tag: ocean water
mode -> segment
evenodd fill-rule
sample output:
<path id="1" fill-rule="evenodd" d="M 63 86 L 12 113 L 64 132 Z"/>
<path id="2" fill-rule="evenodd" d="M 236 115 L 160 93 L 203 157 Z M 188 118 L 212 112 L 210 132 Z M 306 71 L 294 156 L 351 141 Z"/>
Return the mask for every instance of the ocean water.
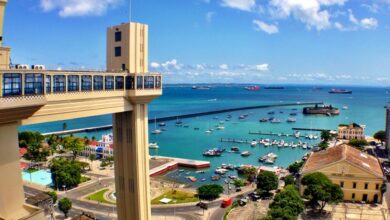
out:
<path id="1" fill-rule="evenodd" d="M 157 142 L 161 148 L 150 150 L 151 155 L 158 155 L 211 161 L 212 167 L 204 174 L 199 174 L 192 171 L 179 172 L 175 171 L 168 174 L 169 177 L 187 182 L 185 176 L 194 176 L 199 179 L 206 178 L 208 182 L 215 168 L 223 163 L 236 165 L 243 164 L 261 165 L 258 161 L 258 157 L 270 152 L 274 152 L 279 156 L 274 165 L 285 167 L 299 159 L 308 151 L 300 148 L 296 149 L 258 146 L 253 148 L 248 144 L 221 143 L 221 138 L 231 138 L 249 140 L 262 138 L 279 139 L 298 142 L 292 137 L 276 137 L 252 135 L 248 131 L 256 131 L 293 134 L 292 127 L 331 129 L 336 129 L 338 124 L 355 122 L 366 125 L 366 135 L 371 135 L 385 127 L 385 111 L 384 107 L 390 100 L 390 95 L 388 90 L 384 88 L 362 87 L 342 87 L 353 90 L 353 94 L 329 94 L 330 87 L 322 87 L 322 90 L 313 90 L 313 86 L 287 86 L 282 90 L 270 90 L 262 89 L 256 92 L 244 90 L 242 85 L 220 85 L 214 86 L 209 90 L 193 90 L 189 85 L 171 85 L 164 88 L 163 95 L 155 100 L 150 105 L 149 118 L 191 113 L 222 109 L 256 105 L 321 101 L 339 108 L 347 105 L 349 110 L 341 110 L 341 115 L 332 117 L 322 116 L 305 116 L 301 114 L 303 107 L 282 107 L 262 109 L 257 109 L 191 118 L 181 120 L 185 124 L 189 124 L 188 128 L 174 126 L 175 121 L 168 121 L 164 133 L 157 135 L 150 134 L 150 142 Z M 97 126 L 111 124 L 111 115 L 104 115 L 96 117 L 84 118 L 67 121 L 68 129 Z M 239 146 L 241 151 L 248 150 L 253 154 L 248 157 L 243 157 L 239 154 L 225 152 L 221 157 L 210 158 L 202 156 L 203 151 L 216 147 L 222 147 L 229 150 L 231 146 Z M 20 130 L 34 130 L 42 132 L 46 132 L 62 130 L 62 122 L 39 124 L 20 127 Z M 276 111 L 275 117 L 281 119 L 282 123 L 278 124 L 264 123 L 258 123 L 260 118 L 267 117 L 269 111 Z M 232 115 L 231 121 L 224 121 L 225 130 L 216 130 L 210 134 L 204 132 L 225 119 L 228 114 Z M 293 108 L 298 108 L 297 123 L 287 123 L 286 121 Z M 100 132 L 82 133 L 76 135 L 81 136 L 95 136 L 100 139 L 101 134 L 112 131 L 98 131 Z M 238 120 L 239 115 L 245 113 L 250 115 L 243 121 Z M 151 123 L 149 128 L 150 132 L 155 128 L 155 124 Z M 193 130 L 196 126 L 200 130 Z M 195 185 L 202 184 L 198 181 Z M 316 144 L 315 140 L 310 144 Z"/>

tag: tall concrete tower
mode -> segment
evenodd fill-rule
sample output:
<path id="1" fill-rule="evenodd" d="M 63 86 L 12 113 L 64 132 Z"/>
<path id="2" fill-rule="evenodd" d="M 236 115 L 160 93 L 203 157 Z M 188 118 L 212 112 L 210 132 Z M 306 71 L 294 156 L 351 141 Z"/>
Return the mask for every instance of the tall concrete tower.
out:
<path id="1" fill-rule="evenodd" d="M 137 23 L 131 22 L 109 27 L 107 30 L 107 71 L 127 71 L 130 73 L 144 73 L 148 72 L 148 25 Z"/>
<path id="2" fill-rule="evenodd" d="M 390 154 L 390 102 L 386 107 L 386 146 L 389 156 Z"/>
<path id="3" fill-rule="evenodd" d="M 7 4 L 7 0 L 0 0 L 0 69 L 8 69 L 10 64 L 10 48 L 4 47 L 3 46 L 3 33 L 4 19 L 5 9 Z"/>

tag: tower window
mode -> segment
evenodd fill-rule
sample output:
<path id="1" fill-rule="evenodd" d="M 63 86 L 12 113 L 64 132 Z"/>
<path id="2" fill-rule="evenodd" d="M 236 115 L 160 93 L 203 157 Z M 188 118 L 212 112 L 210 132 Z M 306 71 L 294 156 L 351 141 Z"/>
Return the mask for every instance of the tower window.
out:
<path id="1" fill-rule="evenodd" d="M 121 55 L 121 47 L 115 47 L 115 57 L 120 57 Z"/>
<path id="2" fill-rule="evenodd" d="M 122 38 L 121 32 L 119 31 L 117 32 L 115 32 L 115 42 L 120 42 Z"/>

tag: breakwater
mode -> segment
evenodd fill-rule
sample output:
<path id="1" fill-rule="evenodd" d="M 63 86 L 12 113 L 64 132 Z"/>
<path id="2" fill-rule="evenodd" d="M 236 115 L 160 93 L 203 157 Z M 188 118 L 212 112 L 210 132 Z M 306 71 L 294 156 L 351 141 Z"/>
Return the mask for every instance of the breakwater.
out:
<path id="1" fill-rule="evenodd" d="M 203 116 L 217 114 L 230 112 L 247 110 L 265 108 L 277 107 L 300 106 L 306 106 L 323 104 L 323 102 L 299 102 L 295 103 L 285 103 L 273 104 L 263 105 L 249 106 L 234 108 L 230 108 L 210 111 L 178 115 L 170 116 L 153 119 L 149 119 L 149 123 L 159 122 L 170 121 L 179 119 L 192 118 L 200 116 Z M 52 132 L 44 133 L 45 136 L 56 134 L 54 135 L 64 135 L 83 132 L 88 132 L 102 130 L 107 130 L 112 129 L 112 125 L 107 125 L 103 126 L 85 128 L 68 130 Z"/>

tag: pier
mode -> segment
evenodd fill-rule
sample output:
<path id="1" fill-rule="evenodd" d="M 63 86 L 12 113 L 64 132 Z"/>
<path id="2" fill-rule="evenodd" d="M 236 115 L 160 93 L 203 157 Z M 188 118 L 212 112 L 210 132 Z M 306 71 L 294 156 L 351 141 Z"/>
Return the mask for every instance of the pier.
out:
<path id="1" fill-rule="evenodd" d="M 333 131 L 330 129 L 326 129 L 312 128 L 292 128 L 292 130 L 305 131 L 320 131 L 318 132 L 325 131 Z"/>
<path id="2" fill-rule="evenodd" d="M 221 142 L 235 143 L 244 144 L 250 144 L 251 142 L 251 141 L 240 139 L 225 139 L 221 138 L 220 141 Z"/>
<path id="3" fill-rule="evenodd" d="M 281 133 L 265 132 L 260 132 L 262 131 L 255 132 L 249 131 L 249 134 L 253 135 L 257 135 L 272 136 L 278 136 L 287 137 L 291 136 L 292 137 L 296 137 L 295 134 L 289 134 Z M 303 135 L 299 135 L 299 137 L 306 137 Z"/>
<path id="4" fill-rule="evenodd" d="M 191 118 L 201 116 L 210 115 L 229 112 L 239 111 L 264 108 L 278 107 L 299 106 L 303 106 L 323 104 L 323 102 L 300 102 L 298 103 L 286 103 L 263 105 L 249 106 L 236 108 L 232 108 L 216 110 L 196 113 L 187 114 L 171 116 L 157 118 L 148 120 L 149 123 L 160 122 L 169 121 L 186 118 Z M 105 126 L 100 126 L 85 128 L 76 129 L 60 131 L 44 133 L 43 136 L 56 135 L 62 135 L 78 133 L 84 132 L 88 132 L 102 130 L 107 130 L 112 129 L 112 125 L 103 125 Z M 306 130 L 304 129 L 294 128 L 297 130 Z"/>
<path id="5" fill-rule="evenodd" d="M 170 161 L 166 163 L 154 168 L 150 170 L 149 175 L 151 176 L 155 176 L 160 175 L 170 170 L 175 169 L 178 167 L 184 167 L 198 169 L 206 168 L 210 167 L 210 162 L 208 161 L 193 160 L 180 158 L 167 157 L 159 156 L 154 156 L 150 159 L 161 159 L 168 160 Z"/>

